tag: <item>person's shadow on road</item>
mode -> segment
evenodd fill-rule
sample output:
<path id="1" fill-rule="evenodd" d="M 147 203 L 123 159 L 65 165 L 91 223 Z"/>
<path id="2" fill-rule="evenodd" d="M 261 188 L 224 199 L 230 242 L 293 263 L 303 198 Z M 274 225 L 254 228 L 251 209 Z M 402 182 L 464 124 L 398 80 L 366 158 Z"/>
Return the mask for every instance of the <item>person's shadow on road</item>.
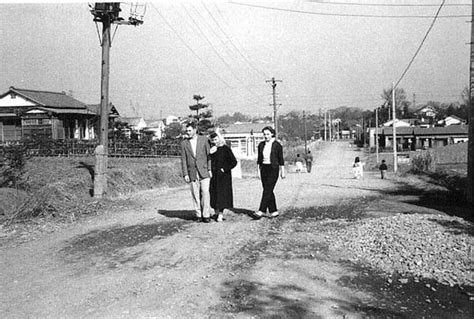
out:
<path id="1" fill-rule="evenodd" d="M 176 218 L 184 220 L 191 221 L 196 219 L 195 214 L 195 212 L 191 210 L 167 210 L 157 209 L 157 213 L 169 218 Z"/>

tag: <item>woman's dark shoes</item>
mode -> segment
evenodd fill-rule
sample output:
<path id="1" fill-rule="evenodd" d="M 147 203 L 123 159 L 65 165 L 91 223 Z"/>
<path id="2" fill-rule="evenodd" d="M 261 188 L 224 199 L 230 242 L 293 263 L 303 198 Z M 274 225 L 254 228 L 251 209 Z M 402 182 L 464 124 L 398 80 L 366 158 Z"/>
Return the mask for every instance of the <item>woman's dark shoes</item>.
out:
<path id="1" fill-rule="evenodd" d="M 208 223 L 210 222 L 210 218 L 208 217 L 204 217 L 203 219 L 202 217 L 202 222 L 207 223 Z"/>

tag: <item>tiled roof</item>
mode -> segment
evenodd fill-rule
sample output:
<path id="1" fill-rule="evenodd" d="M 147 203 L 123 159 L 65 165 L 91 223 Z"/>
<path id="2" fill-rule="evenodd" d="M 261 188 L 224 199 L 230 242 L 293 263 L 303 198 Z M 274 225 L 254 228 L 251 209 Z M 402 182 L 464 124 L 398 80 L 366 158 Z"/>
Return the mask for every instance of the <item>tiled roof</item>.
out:
<path id="1" fill-rule="evenodd" d="M 83 109 L 87 108 L 85 104 L 77 100 L 72 97 L 67 95 L 63 92 L 59 93 L 58 92 L 38 91 L 34 90 L 20 89 L 11 87 L 7 94 L 9 94 L 13 92 L 41 106 L 53 108 L 64 108 Z"/>
<path id="2" fill-rule="evenodd" d="M 271 124 L 267 123 L 243 123 L 241 124 L 230 124 L 220 127 L 221 131 L 225 134 L 245 133 L 249 133 L 252 131 L 255 133 L 260 133 L 264 127 L 268 126 L 272 126 Z"/>
<path id="3" fill-rule="evenodd" d="M 428 135 L 449 135 L 464 134 L 468 134 L 468 125 L 452 125 L 454 126 L 438 127 L 431 127 L 427 128 L 417 127 L 396 127 L 396 135 L 415 135 L 419 136 Z M 382 133 L 385 135 L 393 135 L 392 127 L 387 127 L 382 129 Z"/>
<path id="4" fill-rule="evenodd" d="M 86 108 L 82 109 L 74 108 L 55 108 L 43 107 L 39 106 L 41 107 L 34 107 L 33 109 L 38 109 L 43 111 L 50 112 L 57 114 L 80 114 L 89 115 L 94 114 L 95 116 L 95 113 L 91 111 Z M 32 109 L 27 109 L 29 111 Z"/>

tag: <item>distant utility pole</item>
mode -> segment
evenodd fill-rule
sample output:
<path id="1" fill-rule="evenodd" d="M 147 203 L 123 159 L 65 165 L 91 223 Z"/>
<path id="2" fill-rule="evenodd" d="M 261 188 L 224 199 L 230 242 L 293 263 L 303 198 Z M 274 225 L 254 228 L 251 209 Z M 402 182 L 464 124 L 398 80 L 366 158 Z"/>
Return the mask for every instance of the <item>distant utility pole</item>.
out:
<path id="1" fill-rule="evenodd" d="M 328 112 L 329 116 L 329 141 L 332 142 L 332 126 L 331 113 L 330 111 Z"/>
<path id="2" fill-rule="evenodd" d="M 277 113 L 276 94 L 276 89 L 277 83 L 275 82 L 283 82 L 280 80 L 275 80 L 275 78 L 273 76 L 271 80 L 266 80 L 267 83 L 271 83 L 272 88 L 273 100 L 273 112 L 274 124 L 275 134 L 275 138 L 278 138 L 278 120 Z"/>
<path id="3" fill-rule="evenodd" d="M 327 141 L 327 110 L 324 110 L 324 141 Z"/>
<path id="4" fill-rule="evenodd" d="M 393 148 L 394 172 L 396 173 L 398 169 L 397 156 L 397 152 L 396 133 L 396 111 L 395 100 L 396 102 L 395 95 L 395 88 L 393 82 L 392 84 L 392 117 L 393 123 L 392 128 L 393 138 Z"/>
<path id="5" fill-rule="evenodd" d="M 376 162 L 378 165 L 379 161 L 379 149 L 378 132 L 378 108 L 379 110 L 378 106 L 375 110 L 375 135 L 376 153 Z"/>
<path id="6" fill-rule="evenodd" d="M 304 137 L 305 141 L 304 139 L 305 145 L 305 154 L 306 156 L 308 152 L 307 147 L 307 135 L 306 120 L 306 116 L 305 111 L 303 111 L 303 115 L 304 129 Z"/>
<path id="7" fill-rule="evenodd" d="M 96 160 L 94 172 L 94 197 L 102 198 L 107 190 L 107 179 L 106 174 L 107 170 L 108 150 L 109 106 L 109 78 L 110 60 L 111 34 L 110 30 L 111 24 L 126 24 L 137 25 L 144 22 L 131 17 L 126 21 L 118 16 L 121 11 L 119 2 L 111 2 L 109 3 L 97 3 L 91 8 L 91 12 L 94 17 L 93 22 L 101 22 L 103 26 L 101 43 L 102 51 L 101 76 L 100 122 L 99 139 L 99 145 L 95 149 Z"/>
<path id="8" fill-rule="evenodd" d="M 473 24 L 474 10 L 474 6 L 472 6 L 471 25 L 470 60 L 470 77 L 469 100 L 469 117 L 468 115 L 469 124 L 468 154 L 468 191 L 467 198 L 470 203 L 474 203 L 474 138 L 474 31 Z"/>

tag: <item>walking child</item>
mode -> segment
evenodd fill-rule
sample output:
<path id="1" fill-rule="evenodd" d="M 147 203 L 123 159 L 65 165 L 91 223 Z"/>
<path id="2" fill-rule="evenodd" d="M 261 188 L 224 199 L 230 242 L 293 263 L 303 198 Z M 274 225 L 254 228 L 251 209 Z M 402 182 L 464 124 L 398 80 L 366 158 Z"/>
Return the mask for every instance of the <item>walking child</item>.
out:
<path id="1" fill-rule="evenodd" d="M 381 175 L 381 179 L 384 179 L 385 177 L 386 172 L 388 168 L 387 167 L 386 163 L 385 162 L 387 161 L 383 160 L 382 159 L 381 166 L 380 164 L 379 168 Z"/>
<path id="2" fill-rule="evenodd" d="M 360 158 L 358 157 L 356 157 L 353 165 L 354 177 L 357 179 L 359 179 L 363 177 L 363 169 L 364 163 L 360 161 Z"/>

